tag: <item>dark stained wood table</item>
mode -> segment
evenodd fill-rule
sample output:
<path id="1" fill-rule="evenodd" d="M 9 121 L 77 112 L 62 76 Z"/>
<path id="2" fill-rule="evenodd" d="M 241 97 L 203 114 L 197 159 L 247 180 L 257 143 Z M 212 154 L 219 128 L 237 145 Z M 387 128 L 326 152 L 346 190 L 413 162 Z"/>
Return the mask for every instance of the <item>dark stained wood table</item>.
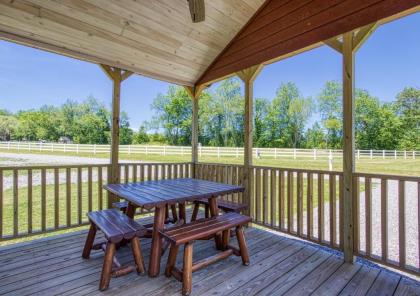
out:
<path id="1" fill-rule="evenodd" d="M 245 187 L 197 179 L 185 178 L 180 179 L 172 179 L 119 184 L 109 184 L 104 186 L 105 189 L 119 197 L 128 201 L 127 215 L 133 218 L 135 207 L 143 207 L 147 209 L 155 208 L 155 212 L 152 236 L 152 241 L 149 268 L 149 276 L 154 277 L 159 276 L 162 247 L 162 242 L 159 231 L 164 229 L 165 215 L 165 209 L 166 205 L 182 204 L 188 201 L 192 201 L 205 198 L 209 199 L 210 214 L 214 217 L 218 215 L 217 197 L 228 194 L 243 192 Z M 216 237 L 216 244 L 219 248 L 221 243 L 220 237 Z"/>

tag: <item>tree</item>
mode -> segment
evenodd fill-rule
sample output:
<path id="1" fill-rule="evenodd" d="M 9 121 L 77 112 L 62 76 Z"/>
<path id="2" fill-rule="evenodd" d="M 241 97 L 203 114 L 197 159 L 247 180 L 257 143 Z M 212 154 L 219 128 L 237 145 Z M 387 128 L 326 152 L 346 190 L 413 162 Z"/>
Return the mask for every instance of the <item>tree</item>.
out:
<path id="1" fill-rule="evenodd" d="M 133 131 L 130 127 L 129 120 L 129 118 L 126 112 L 122 111 L 120 117 L 120 134 L 119 132 L 120 137 L 119 142 L 124 145 L 129 144 L 131 144 L 133 141 L 133 136 L 134 132 Z"/>
<path id="2" fill-rule="evenodd" d="M 15 132 L 18 125 L 18 121 L 14 116 L 6 115 L 0 115 L 0 140 L 5 141 L 10 141 Z"/>
<path id="3" fill-rule="evenodd" d="M 266 117 L 265 141 L 263 142 L 270 147 L 298 147 L 302 144 L 304 128 L 311 113 L 312 103 L 311 98 L 304 98 L 295 84 L 291 82 L 286 83 L 282 83 L 277 90 L 276 96 L 273 100 Z"/>
<path id="4" fill-rule="evenodd" d="M 322 128 L 318 122 L 315 122 L 311 128 L 307 129 L 306 133 L 305 134 L 305 143 L 304 147 L 309 149 L 312 148 L 326 148 L 325 136 L 324 132 Z"/>
<path id="5" fill-rule="evenodd" d="M 341 84 L 336 81 L 328 81 L 325 85 L 317 99 L 318 103 L 318 109 L 320 113 L 322 126 L 324 127 L 327 133 L 327 147 L 332 148 L 341 148 L 342 146 L 342 88 Z"/>
<path id="6" fill-rule="evenodd" d="M 420 89 L 413 87 L 406 87 L 397 95 L 396 108 L 397 114 L 401 117 L 403 134 L 399 143 L 398 147 L 401 149 L 412 150 L 416 149 L 416 150 L 420 149 Z"/>
<path id="7" fill-rule="evenodd" d="M 258 147 L 264 147 L 265 145 L 264 135 L 266 118 L 269 110 L 270 103 L 268 100 L 260 98 L 256 98 L 254 104 L 254 119 L 253 136 L 253 140 L 254 144 Z"/>
<path id="8" fill-rule="evenodd" d="M 191 141 L 191 125 L 192 103 L 191 99 L 183 87 L 170 86 L 166 94 L 159 94 L 154 100 L 151 107 L 155 110 L 156 114 L 153 120 L 158 124 L 157 128 L 163 128 L 166 138 L 171 145 L 188 145 Z"/>
<path id="9" fill-rule="evenodd" d="M 146 125 L 141 125 L 138 132 L 134 134 L 133 139 L 133 143 L 136 144 L 143 144 L 149 142 L 149 135 L 147 134 L 147 130 L 145 126 Z"/>

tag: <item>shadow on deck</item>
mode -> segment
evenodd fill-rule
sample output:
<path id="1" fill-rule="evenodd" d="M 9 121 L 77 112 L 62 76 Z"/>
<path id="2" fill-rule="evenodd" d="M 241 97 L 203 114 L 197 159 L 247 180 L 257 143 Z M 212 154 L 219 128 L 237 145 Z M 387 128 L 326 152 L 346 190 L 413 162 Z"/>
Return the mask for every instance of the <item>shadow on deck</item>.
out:
<path id="1" fill-rule="evenodd" d="M 192 295 L 365 295 L 420 295 L 420 283 L 416 281 L 376 266 L 357 263 L 353 265 L 343 263 L 341 255 L 332 251 L 256 228 L 250 228 L 245 231 L 250 254 L 251 266 L 242 266 L 240 257 L 233 256 L 199 271 L 193 274 L 193 287 Z M 181 283 L 171 278 L 166 278 L 163 274 L 166 257 L 162 260 L 161 276 L 152 279 L 145 275 L 139 276 L 135 273 L 112 279 L 108 290 L 102 293 L 97 290 L 104 254 L 100 251 L 93 251 L 90 260 L 81 259 L 81 253 L 87 231 L 82 231 L 0 248 L 0 294 L 19 295 L 83 295 L 94 294 L 117 295 L 180 295 Z M 214 241 L 197 241 L 194 246 L 194 261 L 215 253 Z M 122 263 L 132 262 L 132 254 L 127 246 L 118 251 L 117 256 Z M 147 267 L 151 239 L 142 239 L 142 248 Z M 181 262 L 182 256 L 178 254 L 178 267 Z"/>

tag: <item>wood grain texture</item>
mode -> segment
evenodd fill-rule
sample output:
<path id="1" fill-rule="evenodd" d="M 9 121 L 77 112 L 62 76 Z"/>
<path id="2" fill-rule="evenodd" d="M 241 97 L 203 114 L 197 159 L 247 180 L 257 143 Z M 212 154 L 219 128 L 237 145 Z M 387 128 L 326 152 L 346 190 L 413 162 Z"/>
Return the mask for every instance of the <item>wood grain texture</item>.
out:
<path id="1" fill-rule="evenodd" d="M 179 84 L 192 86 L 202 73 L 258 9 L 265 0 L 243 0 L 233 1 L 215 0 L 206 2 L 206 18 L 204 22 L 194 24 L 191 20 L 188 2 L 181 0 L 168 0 L 150 1 L 146 0 L 132 1 L 125 0 L 121 1 L 84 0 L 80 1 L 56 1 L 27 0 L 23 1 L 0 1 L 0 34 L 2 38 L 50 51 L 81 59 L 125 69 L 146 76 Z"/>
<path id="2" fill-rule="evenodd" d="M 380 293 L 384 295 L 388 291 L 395 291 L 395 295 L 420 295 L 419 282 L 395 275 L 382 274 L 383 269 L 364 265 L 358 262 L 353 265 L 343 264 L 327 277 L 325 272 L 315 277 L 320 265 L 329 254 L 325 250 L 312 247 L 302 242 L 289 239 L 263 230 L 250 227 L 245 229 L 251 264 L 247 267 L 240 267 L 241 258 L 234 258 L 211 265 L 193 275 L 193 293 L 197 295 L 220 295 L 227 292 L 231 295 L 265 295 L 277 288 L 279 293 L 294 287 L 308 288 L 305 284 L 309 278 L 313 286 L 309 288 L 317 295 L 360 295 Z M 100 274 L 104 256 L 100 253 L 92 252 L 90 260 L 81 259 L 81 253 L 87 232 L 81 231 L 17 244 L 7 247 L 0 247 L 0 293 L 7 295 L 25 294 L 64 295 L 102 295 L 98 290 Z M 138 295 L 139 291 L 145 294 L 162 295 L 180 295 L 182 285 L 174 279 L 161 276 L 155 280 L 133 273 L 123 277 L 113 278 L 107 294 L 115 294 L 123 292 L 127 295 Z M 194 248 L 194 260 L 200 260 L 215 253 L 213 245 L 203 241 L 196 241 Z M 133 258 L 129 247 L 121 247 L 117 253 L 121 264 L 133 263 Z M 149 260 L 150 240 L 141 240 L 141 246 L 146 262 Z M 334 255 L 327 266 L 331 272 L 331 267 L 344 261 Z M 140 220 L 141 225 L 152 222 L 151 217 Z M 178 266 L 182 264 L 184 256 L 179 256 L 175 259 Z M 165 267 L 166 259 L 161 266 Z M 99 232 L 98 239 L 102 238 Z"/>
<path id="3" fill-rule="evenodd" d="M 223 51 L 200 78 L 196 83 L 200 84 L 205 83 L 255 65 L 265 63 L 339 35 L 410 9 L 414 8 L 420 4 L 418 0 L 403 1 L 383 0 L 349 0 L 345 1 L 335 0 L 318 0 L 310 1 L 306 0 L 286 1 L 271 0 L 263 7 Z"/>

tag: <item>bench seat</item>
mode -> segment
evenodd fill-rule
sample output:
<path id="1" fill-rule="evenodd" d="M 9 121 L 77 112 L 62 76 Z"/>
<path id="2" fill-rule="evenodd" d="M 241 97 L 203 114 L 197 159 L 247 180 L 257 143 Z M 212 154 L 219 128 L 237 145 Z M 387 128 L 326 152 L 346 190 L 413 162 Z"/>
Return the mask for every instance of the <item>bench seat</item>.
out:
<path id="1" fill-rule="evenodd" d="M 82 255 L 83 258 L 88 259 L 92 249 L 102 249 L 105 253 L 100 282 L 99 287 L 100 290 L 107 290 L 111 277 L 124 275 L 135 270 L 139 273 L 145 272 L 143 259 L 139 239 L 146 232 L 146 228 L 119 211 L 111 209 L 98 211 L 88 213 L 88 217 L 90 222 L 90 229 L 85 244 Z M 136 266 L 121 266 L 115 255 L 117 245 L 126 240 L 131 243 L 131 248 Z M 106 242 L 94 245 L 94 242 L 97 230 L 102 231 L 105 237 Z"/>
<path id="2" fill-rule="evenodd" d="M 171 245 L 165 272 L 166 277 L 174 276 L 178 280 L 182 282 L 182 295 L 188 295 L 191 293 L 192 285 L 192 273 L 213 263 L 233 255 L 241 256 L 243 265 L 249 265 L 249 257 L 243 230 L 243 226 L 252 221 L 251 218 L 234 212 L 230 212 L 219 216 L 209 218 L 199 219 L 192 222 L 161 231 L 160 233 Z M 210 236 L 216 237 L 216 247 L 220 250 L 217 254 L 193 263 L 193 242 L 197 240 L 208 238 Z M 184 251 L 183 266 L 182 271 L 175 266 L 179 246 L 185 244 Z M 239 248 L 229 245 L 230 229 L 235 227 Z M 217 243 L 219 239 L 223 239 L 221 243 Z"/>

